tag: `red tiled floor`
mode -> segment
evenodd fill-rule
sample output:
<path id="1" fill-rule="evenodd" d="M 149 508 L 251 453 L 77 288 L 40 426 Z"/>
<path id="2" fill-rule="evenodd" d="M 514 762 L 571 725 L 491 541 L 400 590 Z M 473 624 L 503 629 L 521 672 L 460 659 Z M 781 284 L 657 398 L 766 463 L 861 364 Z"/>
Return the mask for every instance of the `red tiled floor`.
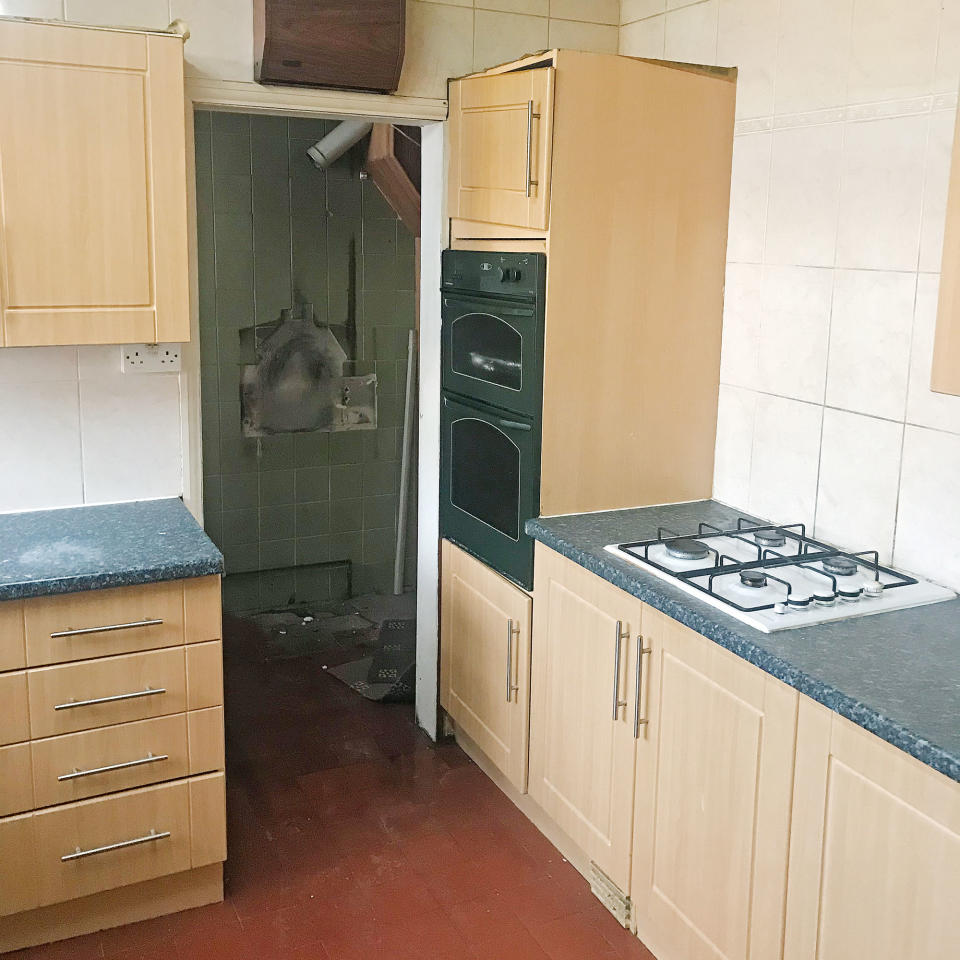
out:
<path id="1" fill-rule="evenodd" d="M 652 960 L 652 955 L 605 911 L 578 873 L 454 744 L 433 745 L 415 726 L 411 705 L 372 704 L 359 697 L 322 669 L 332 655 L 263 662 L 261 640 L 247 623 L 228 620 L 225 625 L 229 858 L 225 866 L 225 902 L 16 954 L 18 960 L 362 960 Z"/>

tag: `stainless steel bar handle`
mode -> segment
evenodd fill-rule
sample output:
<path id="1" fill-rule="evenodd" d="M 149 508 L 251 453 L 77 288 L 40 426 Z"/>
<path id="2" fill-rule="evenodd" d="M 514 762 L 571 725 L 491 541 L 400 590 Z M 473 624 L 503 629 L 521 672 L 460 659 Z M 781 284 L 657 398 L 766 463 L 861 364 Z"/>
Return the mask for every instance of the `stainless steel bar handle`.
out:
<path id="1" fill-rule="evenodd" d="M 512 702 L 513 698 L 513 694 L 519 690 L 518 685 L 513 685 L 513 639 L 515 633 L 519 634 L 519 627 L 514 625 L 514 621 L 511 617 L 507 623 L 508 628 L 507 635 L 506 685 L 506 702 Z"/>
<path id="2" fill-rule="evenodd" d="M 61 857 L 61 862 L 67 862 L 147 843 L 153 842 L 170 837 L 171 833 L 167 831 L 158 832 L 152 828 L 148 835 L 120 842 L 86 850 L 77 847 L 74 852 Z"/>
<path id="3" fill-rule="evenodd" d="M 144 690 L 98 698 L 79 701 L 72 700 L 68 702 L 60 704 L 54 706 L 54 710 L 63 710 L 140 698 L 167 693 L 165 688 L 152 688 L 147 686 Z"/>
<path id="4" fill-rule="evenodd" d="M 621 664 L 622 642 L 624 638 L 623 631 L 623 622 L 619 620 L 616 623 L 615 652 L 615 663 L 613 693 L 612 704 L 612 718 L 615 722 L 618 719 L 620 707 L 627 707 L 627 701 L 620 699 L 620 686 Z"/>
<path id="5" fill-rule="evenodd" d="M 533 124 L 533 119 L 540 119 L 540 114 L 534 112 L 534 102 L 531 98 L 527 103 L 526 155 L 526 177 L 525 196 L 530 199 L 533 186 L 539 186 L 539 181 L 532 179 L 532 146 Z"/>
<path id="6" fill-rule="evenodd" d="M 56 632 L 50 634 L 51 639 L 61 638 L 116 631 L 163 624 L 163 619 L 147 619 L 139 621 L 76 629 L 72 629 Z"/>
<path id="7" fill-rule="evenodd" d="M 636 688 L 634 718 L 634 738 L 639 739 L 640 726 L 648 724 L 647 718 L 641 718 L 641 706 L 643 671 L 643 656 L 652 652 L 652 648 L 648 647 L 644 647 L 644 641 L 642 635 L 638 635 L 638 645 L 636 675 Z"/>
<path id="8" fill-rule="evenodd" d="M 92 775 L 138 767 L 144 765 L 169 760 L 169 755 L 155 755 L 150 752 L 147 756 L 139 759 L 83 770 L 74 769 L 71 773 L 58 776 L 58 781 L 67 781 Z"/>

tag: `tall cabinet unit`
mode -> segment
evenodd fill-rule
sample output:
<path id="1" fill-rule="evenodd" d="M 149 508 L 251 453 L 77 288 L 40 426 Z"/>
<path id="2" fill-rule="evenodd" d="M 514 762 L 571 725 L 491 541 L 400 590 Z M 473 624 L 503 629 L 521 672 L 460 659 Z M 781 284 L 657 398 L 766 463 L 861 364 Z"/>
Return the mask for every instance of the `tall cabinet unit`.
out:
<path id="1" fill-rule="evenodd" d="M 186 159 L 182 36 L 0 19 L 0 344 L 4 346 L 176 341 L 189 340 Z"/>

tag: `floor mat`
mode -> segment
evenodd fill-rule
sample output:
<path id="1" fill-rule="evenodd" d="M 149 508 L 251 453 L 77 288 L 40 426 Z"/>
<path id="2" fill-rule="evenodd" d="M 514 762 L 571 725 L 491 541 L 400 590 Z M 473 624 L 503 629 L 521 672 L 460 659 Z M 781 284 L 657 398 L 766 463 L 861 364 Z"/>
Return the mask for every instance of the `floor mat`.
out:
<path id="1" fill-rule="evenodd" d="M 330 667 L 329 672 L 367 699 L 380 702 L 413 702 L 415 693 L 416 657 L 416 620 L 386 620 L 381 624 L 376 640 L 370 640 L 376 645 L 373 655 Z"/>

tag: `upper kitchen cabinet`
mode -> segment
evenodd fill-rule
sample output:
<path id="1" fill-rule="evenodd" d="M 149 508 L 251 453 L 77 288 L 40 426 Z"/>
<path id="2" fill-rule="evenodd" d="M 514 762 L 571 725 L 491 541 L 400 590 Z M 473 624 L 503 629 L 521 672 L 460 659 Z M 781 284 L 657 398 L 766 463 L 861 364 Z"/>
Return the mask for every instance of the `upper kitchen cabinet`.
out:
<path id="1" fill-rule="evenodd" d="M 176 341 L 189 340 L 186 166 L 182 36 L 0 19 L 0 322 L 3 346 Z"/>
<path id="2" fill-rule="evenodd" d="M 450 185 L 449 204 L 451 216 L 463 220 L 525 228 L 542 234 L 548 227 L 552 145 L 553 99 L 555 70 L 551 65 L 538 68 L 466 79 L 450 84 Z"/>
<path id="3" fill-rule="evenodd" d="M 960 123 L 956 123 L 946 219 L 938 313 L 931 382 L 931 388 L 938 392 L 960 395 Z"/>

